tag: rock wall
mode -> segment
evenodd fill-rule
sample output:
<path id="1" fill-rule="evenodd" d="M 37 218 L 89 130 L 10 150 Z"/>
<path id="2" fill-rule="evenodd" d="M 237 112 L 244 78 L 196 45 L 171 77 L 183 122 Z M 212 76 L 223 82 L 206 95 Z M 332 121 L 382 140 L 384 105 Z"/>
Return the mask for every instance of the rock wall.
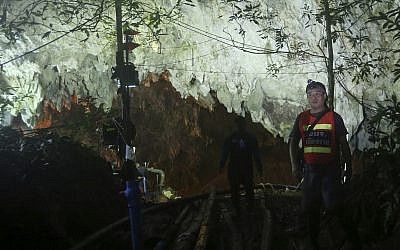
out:
<path id="1" fill-rule="evenodd" d="M 211 106 L 201 106 L 192 96 L 182 99 L 180 95 L 165 77 L 166 72 L 159 79 L 156 75 L 149 81 L 132 90 L 132 98 L 131 109 L 133 121 L 136 127 L 137 134 L 135 142 L 137 149 L 137 157 L 139 162 L 149 162 L 152 167 L 163 169 L 166 173 L 166 183 L 183 195 L 200 193 L 208 191 L 213 187 L 220 189 L 228 189 L 225 173 L 219 175 L 218 170 L 222 147 L 224 140 L 235 128 L 234 123 L 235 115 L 227 111 L 226 107 L 219 103 L 214 92 L 212 95 L 215 103 Z M 287 144 L 283 143 L 283 138 L 276 138 L 258 123 L 254 123 L 247 115 L 248 130 L 258 138 L 264 169 L 264 176 L 256 178 L 256 182 L 289 183 L 295 183 L 290 174 L 290 169 Z"/>

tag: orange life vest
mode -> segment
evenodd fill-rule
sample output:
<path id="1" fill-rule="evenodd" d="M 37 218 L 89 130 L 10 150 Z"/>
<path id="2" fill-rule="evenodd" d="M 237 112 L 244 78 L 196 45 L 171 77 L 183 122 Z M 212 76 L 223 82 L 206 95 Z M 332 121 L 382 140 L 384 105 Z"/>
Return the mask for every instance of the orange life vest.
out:
<path id="1" fill-rule="evenodd" d="M 308 133 L 307 137 L 305 137 L 305 133 L 310 125 L 315 121 L 316 117 L 312 116 L 310 110 L 300 113 L 299 122 L 299 128 L 302 140 L 302 143 L 304 151 L 304 162 L 308 164 L 327 164 L 334 160 L 336 153 L 337 148 L 336 145 L 336 134 L 334 120 L 334 111 L 329 111 L 323 115 L 313 128 L 313 130 Z"/>

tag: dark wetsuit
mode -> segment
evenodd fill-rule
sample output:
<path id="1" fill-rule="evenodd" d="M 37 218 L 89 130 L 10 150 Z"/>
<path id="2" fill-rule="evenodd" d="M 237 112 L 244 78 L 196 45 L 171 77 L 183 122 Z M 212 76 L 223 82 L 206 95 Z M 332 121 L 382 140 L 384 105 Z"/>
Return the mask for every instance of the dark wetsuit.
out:
<path id="1" fill-rule="evenodd" d="M 248 205 L 248 209 L 253 209 L 254 203 L 253 174 L 253 161 L 254 159 L 259 172 L 262 172 L 262 167 L 259 150 L 257 139 L 246 131 L 237 131 L 227 138 L 224 144 L 220 165 L 221 170 L 229 156 L 228 178 L 230 186 L 232 198 L 232 202 L 235 208 L 239 211 L 239 198 L 240 184 L 244 185 L 246 192 L 246 197 Z"/>

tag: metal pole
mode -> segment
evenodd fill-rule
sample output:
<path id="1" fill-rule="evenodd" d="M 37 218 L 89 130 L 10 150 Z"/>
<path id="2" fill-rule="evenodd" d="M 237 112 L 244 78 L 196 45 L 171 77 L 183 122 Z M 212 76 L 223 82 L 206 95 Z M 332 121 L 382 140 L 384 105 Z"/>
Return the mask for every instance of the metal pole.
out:
<path id="1" fill-rule="evenodd" d="M 142 250 L 142 240 L 140 236 L 140 217 L 139 196 L 140 192 L 138 182 L 136 167 L 133 160 L 128 157 L 132 139 L 132 127 L 130 119 L 130 100 L 128 83 L 125 76 L 121 77 L 125 72 L 125 67 L 128 62 L 124 62 L 123 34 L 122 29 L 122 7 L 121 0 L 115 0 L 116 20 L 117 38 L 116 67 L 117 75 L 119 79 L 120 86 L 122 93 L 122 122 L 124 126 L 123 136 L 124 138 L 124 144 L 120 150 L 120 156 L 123 156 L 126 175 L 126 185 L 124 193 L 128 204 L 129 215 L 131 228 L 132 250 Z M 125 51 L 127 56 L 128 51 Z M 127 61 L 128 57 L 126 57 Z"/>

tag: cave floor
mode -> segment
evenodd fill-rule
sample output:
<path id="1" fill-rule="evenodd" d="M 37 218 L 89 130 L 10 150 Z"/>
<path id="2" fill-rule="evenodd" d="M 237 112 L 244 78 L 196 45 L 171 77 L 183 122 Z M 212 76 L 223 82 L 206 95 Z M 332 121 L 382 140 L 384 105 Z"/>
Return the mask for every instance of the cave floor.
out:
<path id="1" fill-rule="evenodd" d="M 233 208 L 230 201 L 230 195 L 226 192 L 206 194 L 195 198 L 183 199 L 161 204 L 144 205 L 142 212 L 142 238 L 144 242 L 144 249 L 231 249 L 235 250 L 246 249 L 310 249 L 305 240 L 294 232 L 300 210 L 301 192 L 287 189 L 270 189 L 264 190 L 256 189 L 256 197 L 255 208 L 252 213 L 247 211 L 244 194 L 241 195 L 241 212 L 237 213 Z M 333 219 L 322 217 L 320 240 L 321 249 L 350 249 L 340 225 Z M 88 249 L 128 249 L 130 244 L 129 226 L 125 225 L 93 243 Z"/>

